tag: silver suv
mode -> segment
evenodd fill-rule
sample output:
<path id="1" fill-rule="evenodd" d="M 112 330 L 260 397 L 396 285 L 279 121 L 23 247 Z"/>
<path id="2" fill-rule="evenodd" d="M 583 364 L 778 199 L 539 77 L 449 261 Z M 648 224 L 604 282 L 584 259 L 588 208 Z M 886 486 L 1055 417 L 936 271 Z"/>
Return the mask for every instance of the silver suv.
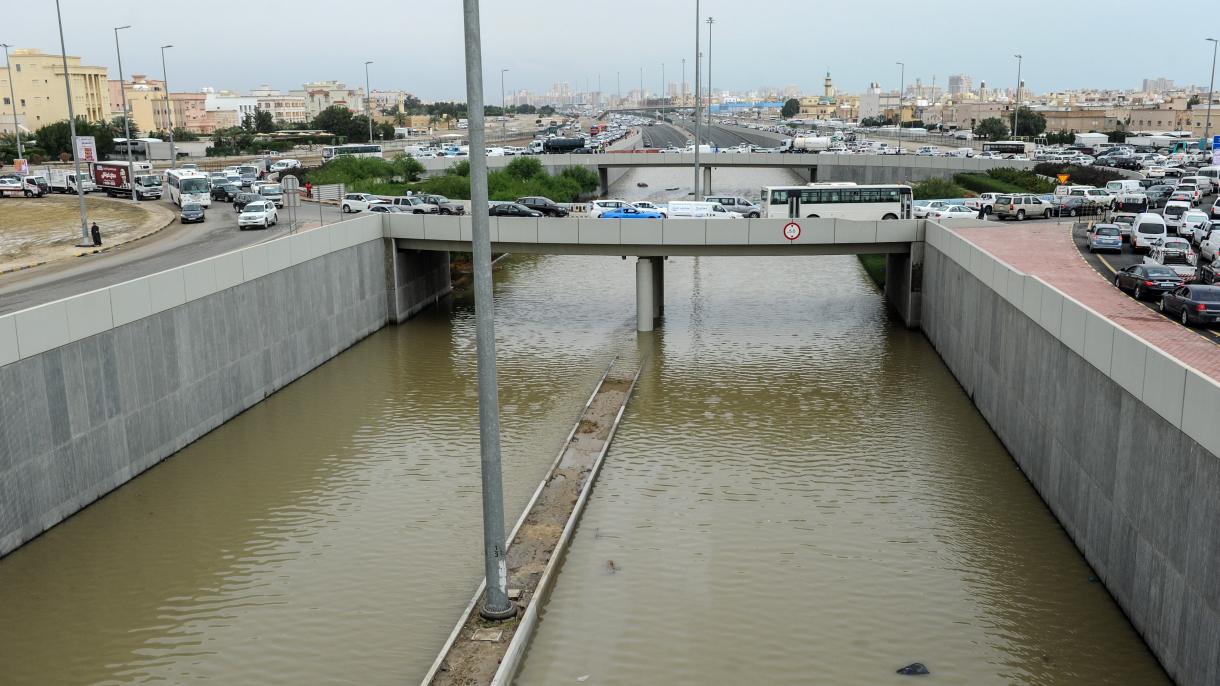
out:
<path id="1" fill-rule="evenodd" d="M 1050 218 L 1055 210 L 1052 204 L 1035 195 L 1023 195 L 1007 194 L 996 197 L 992 206 L 993 213 L 997 219 L 1013 218 L 1020 220 L 1031 218 Z"/>
<path id="2" fill-rule="evenodd" d="M 728 212 L 736 212 L 746 218 L 759 218 L 761 215 L 761 208 L 756 204 L 740 196 L 705 196 L 704 201 L 709 202 L 718 203 L 724 207 Z"/>

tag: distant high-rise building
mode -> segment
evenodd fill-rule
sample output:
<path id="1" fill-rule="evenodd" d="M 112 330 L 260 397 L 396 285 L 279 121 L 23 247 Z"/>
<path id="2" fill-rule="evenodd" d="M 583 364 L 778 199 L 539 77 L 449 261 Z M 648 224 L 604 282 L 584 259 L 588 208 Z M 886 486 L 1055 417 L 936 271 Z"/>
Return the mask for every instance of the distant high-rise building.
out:
<path id="1" fill-rule="evenodd" d="M 1150 94 L 1161 94 L 1174 89 L 1174 81 L 1163 77 L 1152 79 L 1143 79 L 1143 92 Z"/>
<path id="2" fill-rule="evenodd" d="M 958 74 L 954 75 L 950 75 L 948 79 L 948 92 L 950 96 L 955 96 L 971 92 L 973 89 L 971 76 L 963 74 Z"/>

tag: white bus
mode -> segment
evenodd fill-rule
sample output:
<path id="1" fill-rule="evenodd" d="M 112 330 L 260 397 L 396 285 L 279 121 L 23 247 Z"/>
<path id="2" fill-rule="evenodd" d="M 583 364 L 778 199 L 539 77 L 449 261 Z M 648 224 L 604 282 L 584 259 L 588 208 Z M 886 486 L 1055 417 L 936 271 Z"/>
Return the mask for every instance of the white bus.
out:
<path id="1" fill-rule="evenodd" d="M 172 202 L 180 207 L 185 204 L 194 203 L 199 204 L 204 207 L 210 207 L 211 192 L 211 185 L 207 174 L 194 170 L 172 169 L 165 172 L 165 185 L 168 189 L 169 197 Z"/>
<path id="2" fill-rule="evenodd" d="M 383 158 L 383 149 L 381 145 L 377 144 L 347 144 L 335 146 L 324 146 L 322 150 L 323 163 L 342 156 Z"/>
<path id="3" fill-rule="evenodd" d="M 762 216 L 770 218 L 835 218 L 866 221 L 908 219 L 912 217 L 912 190 L 910 186 L 893 184 L 877 185 L 862 185 L 835 182 L 831 183 L 815 183 L 803 186 L 763 187 L 761 198 Z"/>
<path id="4" fill-rule="evenodd" d="M 983 151 L 996 153 L 1002 155 L 1032 155 L 1037 148 L 1036 144 L 1031 142 L 1015 141 L 1005 141 L 987 142 L 983 144 Z"/>

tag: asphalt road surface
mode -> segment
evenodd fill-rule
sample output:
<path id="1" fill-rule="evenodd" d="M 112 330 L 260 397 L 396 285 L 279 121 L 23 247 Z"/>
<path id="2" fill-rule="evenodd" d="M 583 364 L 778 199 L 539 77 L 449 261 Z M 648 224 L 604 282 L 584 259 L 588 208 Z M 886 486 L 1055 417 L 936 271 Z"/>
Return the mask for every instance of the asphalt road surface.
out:
<path id="1" fill-rule="evenodd" d="M 99 253 L 16 272 L 0 277 L 0 315 L 131 280 L 285 235 L 290 231 L 287 208 L 279 210 L 280 224 L 267 230 L 240 231 L 237 227 L 237 214 L 229 203 L 214 200 L 203 223 L 183 225 L 177 222 L 149 237 Z M 318 205 L 304 202 L 296 214 L 302 228 L 316 227 L 319 221 Z M 323 216 L 327 225 L 344 218 L 337 207 L 323 206 Z M 167 198 L 156 202 L 169 203 Z"/>
<path id="2" fill-rule="evenodd" d="M 682 131 L 668 124 L 659 123 L 641 128 L 642 141 L 649 147 L 655 149 L 661 149 L 669 147 L 685 148 L 688 143 L 688 136 Z"/>

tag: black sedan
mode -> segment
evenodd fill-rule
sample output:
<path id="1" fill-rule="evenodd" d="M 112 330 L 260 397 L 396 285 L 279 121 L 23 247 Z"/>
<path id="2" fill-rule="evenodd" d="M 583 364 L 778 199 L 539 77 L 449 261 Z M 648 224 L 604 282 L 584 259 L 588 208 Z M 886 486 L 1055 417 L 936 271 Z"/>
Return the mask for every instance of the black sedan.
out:
<path id="1" fill-rule="evenodd" d="M 544 197 L 524 197 L 518 199 L 516 203 L 540 212 L 545 216 L 556 217 L 567 217 L 569 214 L 568 210 L 560 206 L 548 198 Z"/>
<path id="2" fill-rule="evenodd" d="M 212 187 L 211 196 L 212 200 L 220 200 L 226 202 L 232 202 L 241 191 L 238 185 L 231 183 L 218 183 Z"/>
<path id="3" fill-rule="evenodd" d="M 1183 285 L 1163 295 L 1160 304 L 1160 310 L 1168 316 L 1175 316 L 1185 326 L 1214 324 L 1220 321 L 1220 285 Z"/>
<path id="4" fill-rule="evenodd" d="M 1145 189 L 1144 192 L 1148 198 L 1150 207 L 1154 208 L 1164 206 L 1172 194 L 1174 188 L 1168 185 L 1158 184 Z"/>
<path id="5" fill-rule="evenodd" d="M 263 197 L 257 193 L 251 193 L 243 192 L 237 194 L 233 199 L 233 207 L 236 212 L 241 212 L 247 204 L 263 200 Z"/>
<path id="6" fill-rule="evenodd" d="M 1158 265 L 1136 264 L 1119 271 L 1115 276 L 1114 283 L 1120 290 L 1133 293 L 1136 299 L 1142 299 L 1163 294 L 1180 286 L 1182 282 L 1181 278 L 1170 268 Z"/>
<path id="7" fill-rule="evenodd" d="M 1059 216 L 1068 216 L 1072 217 L 1081 216 L 1088 216 L 1100 214 L 1102 206 L 1086 197 L 1073 196 L 1064 198 L 1056 202 L 1056 211 Z"/>
<path id="8" fill-rule="evenodd" d="M 204 209 L 200 204 L 194 203 L 187 203 L 182 206 L 180 213 L 180 223 L 184 224 L 191 223 L 205 222 L 205 214 Z"/>
<path id="9" fill-rule="evenodd" d="M 542 217 L 543 213 L 529 208 L 523 205 L 516 203 L 502 203 L 494 205 L 489 208 L 489 216 L 518 217 Z"/>

